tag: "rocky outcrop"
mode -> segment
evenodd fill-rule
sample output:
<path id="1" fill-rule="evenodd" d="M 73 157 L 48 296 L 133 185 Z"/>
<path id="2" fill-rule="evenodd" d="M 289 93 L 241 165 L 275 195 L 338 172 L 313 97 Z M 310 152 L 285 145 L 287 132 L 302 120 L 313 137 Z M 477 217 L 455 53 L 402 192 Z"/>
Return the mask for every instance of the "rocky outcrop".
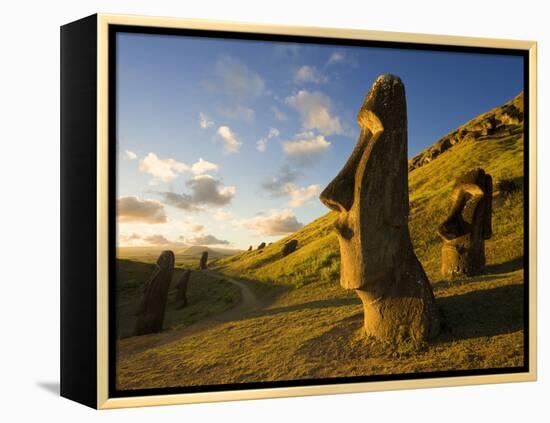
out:
<path id="1" fill-rule="evenodd" d="M 443 241 L 441 261 L 441 273 L 444 278 L 453 278 L 468 275 L 474 275 L 479 273 L 485 265 L 485 241 L 492 236 L 492 213 L 493 189 L 492 178 L 482 168 L 477 168 L 460 176 L 456 181 L 451 196 L 452 205 L 449 214 L 443 223 L 438 227 L 438 232 Z"/>
<path id="2" fill-rule="evenodd" d="M 523 132 L 524 112 L 524 97 L 522 92 L 512 100 L 500 107 L 494 109 L 475 118 L 447 135 L 431 146 L 415 156 L 408 163 L 408 170 L 411 171 L 429 163 L 454 146 L 465 141 L 489 141 L 501 138 L 501 137 Z"/>
<path id="3" fill-rule="evenodd" d="M 137 320 L 134 335 L 140 335 L 161 332 L 162 330 L 168 293 L 173 274 L 175 258 L 173 251 L 163 251 L 158 258 L 156 267 L 153 273 L 145 285 L 144 290 L 143 298 L 137 310 Z"/>
<path id="4" fill-rule="evenodd" d="M 283 245 L 282 252 L 282 256 L 284 257 L 294 252 L 296 249 L 298 245 L 298 240 L 294 240 L 296 239 L 288 241 Z"/>
<path id="5" fill-rule="evenodd" d="M 345 288 L 355 290 L 363 303 L 365 332 L 371 336 L 394 343 L 409 341 L 420 343 L 436 336 L 439 330 L 439 316 L 430 284 L 424 271 L 414 252 L 409 232 L 408 221 L 409 208 L 407 158 L 407 117 L 404 85 L 398 77 L 390 75 L 382 75 L 375 81 L 358 114 L 358 121 L 361 131 L 358 141 L 350 157 L 340 172 L 321 194 L 320 199 L 327 207 L 339 213 L 335 225 L 340 247 L 341 261 L 340 283 Z"/>

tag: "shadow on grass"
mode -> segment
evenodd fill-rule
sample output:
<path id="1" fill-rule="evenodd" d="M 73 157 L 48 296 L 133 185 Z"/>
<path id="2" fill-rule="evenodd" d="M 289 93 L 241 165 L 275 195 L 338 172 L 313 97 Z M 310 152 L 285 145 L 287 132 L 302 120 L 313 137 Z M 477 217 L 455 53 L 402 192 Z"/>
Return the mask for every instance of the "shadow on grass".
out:
<path id="1" fill-rule="evenodd" d="M 484 274 L 499 274 L 508 273 L 519 270 L 523 268 L 524 262 L 523 257 L 519 257 L 503 263 L 490 265 L 486 266 L 484 270 Z"/>
<path id="2" fill-rule="evenodd" d="M 341 298 L 321 300 L 314 301 L 306 303 L 296 304 L 288 306 L 262 310 L 256 315 L 266 316 L 270 316 L 282 313 L 286 313 L 290 312 L 306 310 L 317 309 L 330 308 L 351 305 L 361 305 L 360 299 L 355 297 L 350 297 L 348 298 Z"/>
<path id="3" fill-rule="evenodd" d="M 524 328 L 524 312 L 523 308 L 524 284 L 514 284 L 491 289 L 473 291 L 465 294 L 442 298 L 438 298 L 436 302 L 441 311 L 443 320 L 442 332 L 438 340 L 442 342 L 482 337 L 488 337 L 516 332 Z"/>
<path id="4" fill-rule="evenodd" d="M 446 288 L 456 285 L 463 285 L 472 283 L 483 282 L 500 279 L 502 279 L 502 275 L 514 272 L 523 269 L 523 257 L 519 257 L 503 263 L 488 265 L 484 268 L 483 273 L 473 276 L 466 276 L 450 280 L 446 279 L 439 280 L 432 283 L 432 286 L 439 289 Z"/>

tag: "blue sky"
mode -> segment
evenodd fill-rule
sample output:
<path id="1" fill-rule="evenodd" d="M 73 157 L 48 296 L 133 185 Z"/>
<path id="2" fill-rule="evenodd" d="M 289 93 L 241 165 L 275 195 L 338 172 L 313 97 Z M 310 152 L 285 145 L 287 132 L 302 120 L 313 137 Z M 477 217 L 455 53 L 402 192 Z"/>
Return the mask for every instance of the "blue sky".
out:
<path id="1" fill-rule="evenodd" d="M 332 179 L 346 161 L 357 140 L 359 132 L 355 117 L 364 97 L 378 75 L 388 73 L 398 75 L 405 83 L 408 112 L 408 150 L 411 157 L 466 121 L 511 99 L 523 89 L 522 58 L 509 56 L 235 40 L 192 37 L 131 34 L 117 34 L 118 245 L 205 245 L 242 248 L 279 239 L 327 212 L 317 195 Z"/>

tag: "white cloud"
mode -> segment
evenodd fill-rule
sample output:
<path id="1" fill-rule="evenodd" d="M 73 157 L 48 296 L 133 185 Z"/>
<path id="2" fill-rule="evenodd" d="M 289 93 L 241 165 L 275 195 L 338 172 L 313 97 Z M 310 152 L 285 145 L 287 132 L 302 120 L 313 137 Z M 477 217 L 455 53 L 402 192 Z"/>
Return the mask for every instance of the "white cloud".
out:
<path id="1" fill-rule="evenodd" d="M 256 146 L 257 150 L 261 152 L 265 152 L 267 148 L 267 144 L 269 139 L 277 137 L 280 135 L 280 131 L 276 128 L 270 128 L 267 137 L 261 138 L 261 139 L 257 141 Z"/>
<path id="2" fill-rule="evenodd" d="M 315 135 L 311 132 L 304 132 L 306 133 L 297 134 L 295 139 L 291 141 L 284 141 L 282 144 L 284 154 L 297 164 L 300 165 L 306 165 L 313 164 L 319 157 L 323 153 L 328 150 L 331 144 L 323 135 Z"/>
<path id="3" fill-rule="evenodd" d="M 153 234 L 147 235 L 141 234 L 133 233 L 129 235 L 125 234 L 118 235 L 117 243 L 118 245 L 137 246 L 183 246 L 187 244 L 179 241 L 172 241 L 168 239 L 162 234 Z"/>
<path id="4" fill-rule="evenodd" d="M 227 94 L 232 97 L 243 98 L 257 97 L 263 94 L 265 90 L 265 84 L 263 80 L 258 74 L 251 70 L 244 64 L 232 57 L 224 56 L 216 62 L 215 67 L 216 81 L 212 83 L 214 88 L 222 89 Z"/>
<path id="5" fill-rule="evenodd" d="M 158 192 L 162 197 L 165 203 L 174 207 L 190 211 L 195 211 L 202 210 L 204 206 L 211 206 L 220 207 L 230 203 L 236 192 L 235 186 L 225 186 L 218 180 L 209 175 L 196 175 L 185 184 L 189 187 L 190 193 L 179 194 L 171 192 Z"/>
<path id="6" fill-rule="evenodd" d="M 337 51 L 333 51 L 331 55 L 328 60 L 327 64 L 330 65 L 343 62 L 344 61 L 346 57 L 344 52 L 339 50 L 335 50 Z"/>
<path id="7" fill-rule="evenodd" d="M 299 223 L 291 210 L 271 210 L 269 214 L 262 214 L 250 219 L 243 220 L 239 223 L 244 227 L 255 232 L 260 235 L 273 236 L 289 234 L 303 227 L 303 223 Z"/>
<path id="8" fill-rule="evenodd" d="M 204 160 L 202 158 L 198 158 L 200 159 L 192 165 L 191 168 L 191 172 L 196 175 L 204 174 L 210 172 L 217 172 L 219 168 L 217 164 Z"/>
<path id="9" fill-rule="evenodd" d="M 138 158 L 137 154 L 130 150 L 125 150 L 125 158 L 129 160 L 134 160 Z"/>
<path id="10" fill-rule="evenodd" d="M 272 106 L 271 109 L 274 114 L 275 119 L 282 122 L 287 120 L 287 115 L 275 106 Z"/>
<path id="11" fill-rule="evenodd" d="M 237 152 L 242 144 L 241 142 L 237 140 L 236 136 L 228 126 L 219 126 L 217 133 L 221 138 L 224 143 L 224 148 L 227 153 L 233 153 Z"/>
<path id="12" fill-rule="evenodd" d="M 215 220 L 223 222 L 229 222 L 233 220 L 233 216 L 231 212 L 223 210 L 224 209 L 217 209 L 213 216 Z"/>
<path id="13" fill-rule="evenodd" d="M 220 108 L 219 111 L 222 115 L 228 118 L 241 120 L 249 123 L 255 120 L 255 112 L 253 109 L 240 105 L 231 107 L 225 108 Z"/>
<path id="14" fill-rule="evenodd" d="M 318 195 L 321 190 L 319 184 L 313 184 L 303 188 L 298 186 L 293 182 L 300 176 L 300 172 L 292 169 L 288 165 L 284 165 L 279 171 L 277 175 L 263 182 L 261 186 L 266 191 L 273 197 L 287 197 L 289 200 L 289 206 L 295 208 L 300 207 Z"/>
<path id="15" fill-rule="evenodd" d="M 152 224 L 166 223 L 167 219 L 163 204 L 155 200 L 143 199 L 143 200 L 135 196 L 126 196 L 117 199 L 117 218 L 119 222 L 140 222 Z"/>
<path id="16" fill-rule="evenodd" d="M 328 82 L 328 78 L 320 73 L 314 66 L 304 65 L 295 71 L 293 78 L 294 82 L 298 84 L 305 83 L 310 83 L 319 84 Z"/>
<path id="17" fill-rule="evenodd" d="M 308 130 L 315 129 L 319 131 L 322 135 L 340 134 L 344 132 L 338 116 L 331 116 L 331 102 L 329 97 L 320 92 L 310 92 L 306 90 L 300 90 L 297 94 L 287 97 L 285 101 L 289 105 L 294 108 L 299 112 L 302 122 L 303 128 Z"/>
<path id="18" fill-rule="evenodd" d="M 230 244 L 229 241 L 219 239 L 212 235 L 205 235 L 207 234 L 199 236 L 189 239 L 187 239 L 187 242 L 192 245 L 226 245 Z"/>
<path id="19" fill-rule="evenodd" d="M 261 152 L 265 152 L 267 148 L 267 139 L 265 138 L 261 138 L 263 139 L 258 140 L 256 144 L 256 146 L 257 150 Z"/>
<path id="20" fill-rule="evenodd" d="M 195 233 L 199 233 L 203 231 L 205 227 L 204 226 L 204 225 L 197 224 L 193 224 L 190 226 L 190 230 Z"/>
<path id="21" fill-rule="evenodd" d="M 214 122 L 210 120 L 210 119 L 206 113 L 200 112 L 199 117 L 199 124 L 201 128 L 205 129 L 210 127 L 214 125 Z"/>
<path id="22" fill-rule="evenodd" d="M 300 207 L 312 199 L 316 197 L 320 194 L 321 190 L 320 185 L 316 184 L 309 185 L 308 187 L 301 188 L 292 183 L 288 183 L 283 188 L 286 192 L 290 198 L 289 205 L 294 208 Z"/>
<path id="23" fill-rule="evenodd" d="M 150 174 L 155 178 L 149 183 L 155 184 L 160 181 L 165 182 L 171 182 L 179 175 L 177 174 L 188 170 L 190 168 L 185 164 L 177 161 L 171 158 L 165 159 L 160 159 L 155 153 L 149 153 L 146 157 L 141 160 L 139 164 L 139 170 Z"/>

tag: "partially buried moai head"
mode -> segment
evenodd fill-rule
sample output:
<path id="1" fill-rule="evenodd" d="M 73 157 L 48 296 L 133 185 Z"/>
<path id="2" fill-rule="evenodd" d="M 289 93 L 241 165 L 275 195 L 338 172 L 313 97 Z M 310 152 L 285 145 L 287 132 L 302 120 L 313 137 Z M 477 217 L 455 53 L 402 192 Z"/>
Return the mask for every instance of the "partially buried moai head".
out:
<path id="1" fill-rule="evenodd" d="M 391 75 L 382 75 L 375 82 L 366 97 L 357 117 L 361 132 L 356 146 L 347 162 L 335 178 L 320 195 L 320 200 L 329 208 L 339 213 L 335 225 L 340 245 L 341 259 L 341 284 L 344 288 L 367 290 L 378 281 L 387 277 L 403 259 L 403 255 L 412 250 L 408 229 L 408 210 L 407 127 L 405 88 L 399 77 Z"/>
<path id="2" fill-rule="evenodd" d="M 485 256 L 484 241 L 492 237 L 492 178 L 482 168 L 475 168 L 457 178 L 451 196 L 452 205 L 449 213 L 438 229 L 438 233 L 443 241 L 441 263 L 441 272 L 443 277 L 456 277 L 464 275 L 472 275 L 480 272 L 485 265 Z"/>

